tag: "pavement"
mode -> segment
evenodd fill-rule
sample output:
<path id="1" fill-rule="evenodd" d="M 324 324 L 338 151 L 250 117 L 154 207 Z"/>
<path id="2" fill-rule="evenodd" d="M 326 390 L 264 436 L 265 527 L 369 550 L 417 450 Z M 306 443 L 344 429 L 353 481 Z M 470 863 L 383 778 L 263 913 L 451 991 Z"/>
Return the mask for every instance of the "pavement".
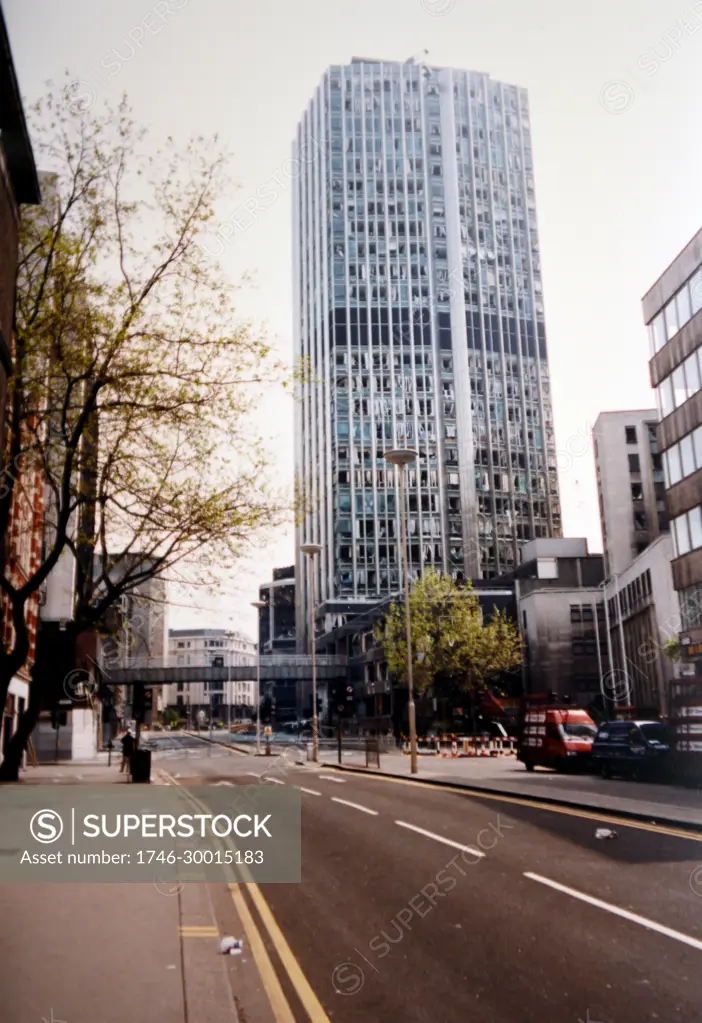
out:
<path id="1" fill-rule="evenodd" d="M 585 810 L 570 803 L 541 805 L 520 795 L 428 786 L 398 773 L 340 771 L 328 765 L 295 762 L 295 756 L 249 757 L 185 735 L 152 741 L 154 777 L 163 784 L 295 786 L 302 791 L 302 884 L 188 885 L 172 896 L 147 885 L 31 886 L 0 889 L 0 980 L 4 1023 L 37 1020 L 72 1023 L 121 1020 L 212 1022 L 227 1018 L 249 1023 L 366 1023 L 370 1021 L 520 1023 L 628 1023 L 632 1020 L 701 1023 L 702 1014 L 702 852 L 698 838 L 672 824 L 628 820 L 606 823 L 608 803 Z M 505 785 L 521 765 L 493 762 L 458 769 L 484 772 L 485 781 Z M 224 933 L 245 939 L 242 957 L 218 957 L 217 942 Z M 456 763 L 421 761 L 422 773 L 456 771 Z M 78 773 L 68 765 L 53 769 L 60 776 Z"/>
<path id="2" fill-rule="evenodd" d="M 0 990 L 2 994 L 1 1023 L 27 1023 L 34 1020 L 49 1023 L 122 1023 L 126 1019 L 156 1023 L 239 1023 L 234 990 L 238 962 L 218 954 L 221 933 L 208 884 L 172 885 L 156 881 L 148 884 L 21 884 L 0 886 Z M 43 765 L 26 770 L 24 783 L 49 787 L 54 785 L 129 784 L 128 776 L 119 774 L 119 758 L 108 768 L 107 763 Z M 242 933 L 241 921 L 233 906 L 221 925 L 229 932 Z"/>

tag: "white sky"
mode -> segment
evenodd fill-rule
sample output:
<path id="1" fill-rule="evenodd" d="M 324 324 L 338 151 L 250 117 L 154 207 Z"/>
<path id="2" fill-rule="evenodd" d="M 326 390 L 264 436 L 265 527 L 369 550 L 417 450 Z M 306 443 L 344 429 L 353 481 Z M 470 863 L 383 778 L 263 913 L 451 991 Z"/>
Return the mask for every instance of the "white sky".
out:
<path id="1" fill-rule="evenodd" d="M 430 63 L 489 72 L 494 78 L 529 88 L 544 286 L 565 534 L 588 537 L 592 550 L 601 550 L 590 431 L 599 411 L 654 406 L 648 378 L 648 343 L 641 317 L 640 298 L 702 223 L 702 135 L 698 125 L 702 90 L 702 1 L 596 0 L 578 7 L 556 0 L 358 0 L 258 0 L 253 4 L 224 0 L 169 0 L 127 0 L 111 5 L 82 0 L 2 0 L 24 101 L 37 100 L 48 77 L 59 81 L 66 67 L 101 99 L 127 92 L 137 115 L 159 137 L 219 133 L 234 152 L 233 172 L 242 187 L 235 201 L 222 209 L 223 219 L 276 173 L 285 184 L 283 168 L 299 117 L 326 67 L 357 55 L 399 61 L 428 48 Z M 282 189 L 280 196 L 246 232 L 237 234 L 222 260 L 234 277 L 244 269 L 256 273 L 257 286 L 241 294 L 241 313 L 269 324 L 284 358 L 290 359 L 292 320 L 290 196 Z M 175 609 L 169 625 L 235 625 L 254 633 L 255 617 L 248 605 L 273 567 L 293 561 L 292 528 L 254 557 L 223 599 L 184 597 L 208 610 Z M 272 452 L 284 477 L 292 467 L 292 403 L 288 398 L 267 405 Z"/>

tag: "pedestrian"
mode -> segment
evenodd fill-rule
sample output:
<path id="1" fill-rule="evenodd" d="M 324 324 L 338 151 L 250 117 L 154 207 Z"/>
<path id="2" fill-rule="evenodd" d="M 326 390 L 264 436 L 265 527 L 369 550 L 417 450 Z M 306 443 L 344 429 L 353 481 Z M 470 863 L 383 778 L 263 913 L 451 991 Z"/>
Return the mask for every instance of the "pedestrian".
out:
<path id="1" fill-rule="evenodd" d="M 120 768 L 120 774 L 125 771 L 129 772 L 130 763 L 130 759 L 134 749 L 134 738 L 129 730 L 127 731 L 121 740 L 122 748 L 122 760 Z"/>

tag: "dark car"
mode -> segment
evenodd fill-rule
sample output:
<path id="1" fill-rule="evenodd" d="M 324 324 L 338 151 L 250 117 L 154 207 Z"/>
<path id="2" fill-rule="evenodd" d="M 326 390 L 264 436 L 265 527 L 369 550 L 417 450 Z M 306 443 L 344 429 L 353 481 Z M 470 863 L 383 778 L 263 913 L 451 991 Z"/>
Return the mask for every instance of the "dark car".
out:
<path id="1" fill-rule="evenodd" d="M 666 773 L 670 748 L 669 730 L 665 723 L 658 721 L 616 721 L 601 724 L 593 742 L 591 755 L 593 768 L 600 770 L 603 777 L 609 777 L 614 774 L 627 775 L 633 778 L 662 778 Z"/>

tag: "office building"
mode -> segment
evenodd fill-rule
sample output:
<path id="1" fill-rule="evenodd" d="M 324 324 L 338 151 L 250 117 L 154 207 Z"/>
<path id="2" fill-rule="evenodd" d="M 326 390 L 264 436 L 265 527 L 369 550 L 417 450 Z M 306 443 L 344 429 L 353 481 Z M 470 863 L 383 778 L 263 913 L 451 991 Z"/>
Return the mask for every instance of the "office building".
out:
<path id="1" fill-rule="evenodd" d="M 177 709 L 183 718 L 195 725 L 201 711 L 203 718 L 234 721 L 251 715 L 255 703 L 256 645 L 249 637 L 237 630 L 206 629 L 169 629 L 168 638 L 169 662 L 171 666 L 203 667 L 208 666 L 251 666 L 251 680 L 235 681 L 179 683 L 165 687 L 164 699 L 166 706 Z"/>
<path id="2" fill-rule="evenodd" d="M 402 63 L 356 58 L 349 65 L 331 67 L 324 75 L 299 124 L 293 152 L 294 326 L 296 354 L 303 371 L 296 417 L 296 473 L 302 508 L 296 540 L 322 544 L 322 554 L 315 559 L 317 631 L 329 631 L 334 616 L 362 611 L 399 588 L 399 518 L 395 470 L 382 457 L 389 448 L 413 447 L 420 455 L 407 472 L 408 547 L 413 576 L 430 567 L 461 577 L 487 579 L 516 566 L 519 545 L 536 537 L 560 536 L 561 520 L 546 340 L 528 95 L 524 89 L 492 80 L 488 74 L 428 66 L 412 60 Z M 304 591 L 299 606 L 298 637 L 306 636 L 307 566 L 299 558 L 295 574 Z"/>
<path id="3" fill-rule="evenodd" d="M 650 373 L 652 385 L 656 390 L 659 413 L 658 439 L 665 472 L 666 498 L 673 544 L 672 579 L 679 598 L 680 638 L 688 662 L 702 675 L 702 228 L 670 265 L 643 298 L 644 321 L 648 327 L 651 347 Z"/>
<path id="4" fill-rule="evenodd" d="M 660 534 L 669 531 L 665 506 L 665 486 L 661 455 L 658 450 L 657 433 L 658 414 L 655 409 L 606 412 L 598 416 L 593 430 L 596 476 L 606 575 L 613 576 L 623 572 Z"/>

